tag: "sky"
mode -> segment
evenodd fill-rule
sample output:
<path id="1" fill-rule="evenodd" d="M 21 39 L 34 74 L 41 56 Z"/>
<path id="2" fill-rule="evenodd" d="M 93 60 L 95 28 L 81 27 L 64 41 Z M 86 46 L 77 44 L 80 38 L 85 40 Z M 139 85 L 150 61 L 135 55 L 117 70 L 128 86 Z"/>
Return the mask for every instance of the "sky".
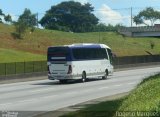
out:
<path id="1" fill-rule="evenodd" d="M 99 22 L 107 24 L 109 24 L 109 23 L 113 25 L 120 24 L 128 26 L 132 25 L 131 24 L 131 6 L 132 8 L 132 16 L 134 16 L 138 14 L 138 12 L 146 8 L 147 7 L 153 7 L 157 10 L 160 9 L 160 0 L 71 0 L 74 1 L 81 2 L 82 4 L 89 3 L 93 6 L 95 11 L 92 13 L 96 14 L 94 15 L 99 18 Z M 25 8 L 26 8 L 30 9 L 32 13 L 38 13 L 39 19 L 40 19 L 44 16 L 45 12 L 51 8 L 51 6 L 57 5 L 58 4 L 64 1 L 71 1 L 69 0 L 1 0 L 0 4 L 0 8 L 5 14 L 9 14 L 11 15 L 13 20 L 15 20 L 19 17 L 18 16 L 22 14 Z"/>

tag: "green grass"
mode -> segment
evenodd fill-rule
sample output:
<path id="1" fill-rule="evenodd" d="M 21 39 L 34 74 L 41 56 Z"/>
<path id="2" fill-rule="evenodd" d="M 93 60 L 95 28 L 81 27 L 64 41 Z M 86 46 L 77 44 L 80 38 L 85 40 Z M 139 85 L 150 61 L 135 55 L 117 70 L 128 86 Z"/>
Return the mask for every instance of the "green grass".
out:
<path id="1" fill-rule="evenodd" d="M 136 115 L 134 117 L 140 116 L 138 115 L 143 114 L 152 114 L 157 115 L 153 117 L 157 117 L 160 116 L 160 74 L 157 74 L 146 79 L 140 83 L 137 87 L 137 88 L 132 91 L 131 91 L 129 95 L 122 98 L 110 101 L 102 102 L 98 104 L 95 104 L 87 105 L 86 108 L 82 109 L 78 111 L 67 114 L 62 116 L 63 117 L 114 117 L 118 116 L 118 112 L 120 113 L 121 111 L 121 116 L 119 115 L 120 117 L 131 117 L 133 113 L 134 114 Z M 140 117 L 146 117 L 144 115 Z M 150 117 L 149 115 L 148 117 Z M 123 113 L 123 116 L 122 115 Z M 125 115 L 127 116 L 124 116 Z"/>
<path id="2" fill-rule="evenodd" d="M 49 39 L 50 37 L 52 45 L 62 45 L 76 43 L 103 43 L 110 46 L 115 54 L 118 56 L 126 56 L 141 55 L 145 55 L 149 54 L 145 51 L 147 51 L 153 54 L 159 54 L 160 52 L 160 39 L 158 38 L 151 38 L 153 37 L 147 38 L 139 38 L 123 37 L 122 35 L 118 34 L 115 32 L 101 32 L 81 33 L 71 33 L 67 32 L 55 31 L 45 30 L 45 34 L 42 29 L 41 31 L 40 29 L 41 34 L 45 35 L 46 33 L 48 36 Z M 151 49 L 150 44 L 151 42 L 155 43 L 155 45 L 154 49 Z"/>
<path id="3" fill-rule="evenodd" d="M 124 37 L 121 35 L 115 32 L 99 32 L 79 33 L 74 33 L 58 31 L 53 30 L 37 29 L 32 33 L 28 32 L 24 35 L 24 39 L 14 39 L 12 35 L 14 31 L 14 27 L 12 26 L 7 25 L 3 24 L 0 24 L 0 48 L 11 49 L 28 52 L 35 54 L 47 55 L 46 54 L 48 46 L 67 45 L 67 44 L 80 43 L 103 43 L 109 45 L 117 56 L 128 56 L 141 55 L 145 55 L 149 54 L 146 52 L 149 52 L 153 54 L 160 54 L 160 38 L 155 38 L 151 37 L 145 38 L 138 38 Z M 151 43 L 155 43 L 155 47 L 151 50 Z"/>
<path id="4" fill-rule="evenodd" d="M 15 50 L 7 49 L 0 48 L 0 63 L 16 62 L 20 62 L 31 61 L 35 61 L 39 60 L 38 61 L 42 60 L 46 60 L 46 56 L 45 55 L 33 54 L 28 52 L 20 51 Z"/>
<path id="5" fill-rule="evenodd" d="M 156 75 L 144 80 L 138 87 L 138 88 L 131 92 L 131 93 L 127 98 L 122 104 L 118 110 L 127 111 L 159 111 L 160 113 L 160 74 Z"/>
<path id="6" fill-rule="evenodd" d="M 33 54 L 28 52 L 20 51 L 15 50 L 7 49 L 0 48 L 0 75 L 4 75 L 17 74 L 26 73 L 35 72 L 39 72 L 46 71 L 47 69 L 46 56 L 44 55 L 37 54 Z M 34 62 L 35 61 L 37 62 Z"/>

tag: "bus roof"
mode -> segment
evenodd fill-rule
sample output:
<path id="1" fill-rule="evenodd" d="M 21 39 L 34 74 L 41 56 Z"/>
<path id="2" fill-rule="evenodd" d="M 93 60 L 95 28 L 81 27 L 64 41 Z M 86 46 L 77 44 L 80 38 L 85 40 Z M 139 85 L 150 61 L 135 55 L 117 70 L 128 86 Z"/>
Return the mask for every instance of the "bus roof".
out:
<path id="1" fill-rule="evenodd" d="M 110 47 L 104 44 L 100 44 L 90 43 L 77 43 L 75 44 L 68 45 L 60 46 L 52 46 L 55 47 L 63 47 L 76 48 L 109 48 L 110 50 Z"/>

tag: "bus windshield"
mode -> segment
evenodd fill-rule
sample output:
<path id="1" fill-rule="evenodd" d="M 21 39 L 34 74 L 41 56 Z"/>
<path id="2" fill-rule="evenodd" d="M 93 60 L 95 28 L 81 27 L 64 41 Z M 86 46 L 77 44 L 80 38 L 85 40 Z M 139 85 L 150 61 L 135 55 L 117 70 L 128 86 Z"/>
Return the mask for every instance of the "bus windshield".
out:
<path id="1" fill-rule="evenodd" d="M 109 55 L 110 63 L 113 64 L 113 58 L 112 51 L 109 49 L 107 49 Z"/>

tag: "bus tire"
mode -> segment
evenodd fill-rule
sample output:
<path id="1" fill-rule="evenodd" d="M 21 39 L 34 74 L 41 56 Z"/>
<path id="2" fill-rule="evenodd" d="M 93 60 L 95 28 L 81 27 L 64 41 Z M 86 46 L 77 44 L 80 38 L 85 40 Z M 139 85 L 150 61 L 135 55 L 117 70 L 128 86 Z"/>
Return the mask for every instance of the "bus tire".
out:
<path id="1" fill-rule="evenodd" d="M 59 80 L 59 82 L 63 84 L 63 83 L 67 83 L 67 80 Z"/>
<path id="2" fill-rule="evenodd" d="M 86 80 L 86 72 L 84 71 L 83 70 L 82 75 L 81 82 L 85 82 Z"/>
<path id="3" fill-rule="evenodd" d="M 105 70 L 105 75 L 103 76 L 102 77 L 103 80 L 107 79 L 108 74 L 108 70 Z"/>

